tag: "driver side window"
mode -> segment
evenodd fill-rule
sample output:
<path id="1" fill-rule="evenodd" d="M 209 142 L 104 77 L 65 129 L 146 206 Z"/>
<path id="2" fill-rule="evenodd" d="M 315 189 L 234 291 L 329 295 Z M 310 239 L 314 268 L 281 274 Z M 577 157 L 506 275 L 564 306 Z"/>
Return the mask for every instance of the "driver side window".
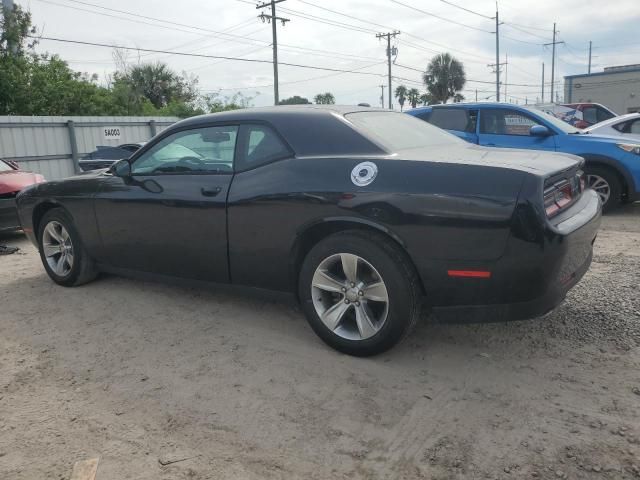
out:
<path id="1" fill-rule="evenodd" d="M 217 126 L 213 127 L 204 127 L 177 132 L 161 140 L 133 162 L 132 167 L 132 174 L 145 175 L 199 173 L 231 173 L 233 169 L 238 126 Z"/>

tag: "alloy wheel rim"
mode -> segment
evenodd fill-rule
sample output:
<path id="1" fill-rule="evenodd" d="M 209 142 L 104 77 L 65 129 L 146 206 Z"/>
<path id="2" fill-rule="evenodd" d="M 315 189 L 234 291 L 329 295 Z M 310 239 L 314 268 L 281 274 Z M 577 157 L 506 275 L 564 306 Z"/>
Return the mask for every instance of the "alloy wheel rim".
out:
<path id="1" fill-rule="evenodd" d="M 611 193 L 610 185 L 608 183 L 603 177 L 597 175 L 590 174 L 588 177 L 588 181 L 589 187 L 597 193 L 601 200 L 603 205 L 609 200 Z"/>
<path id="2" fill-rule="evenodd" d="M 51 221 L 45 227 L 43 232 L 42 243 L 43 252 L 49 267 L 57 276 L 64 277 L 68 275 L 73 267 L 75 256 L 72 242 L 69 234 L 65 227 L 59 222 L 55 221 Z"/>
<path id="3" fill-rule="evenodd" d="M 317 314 L 325 326 L 336 335 L 349 340 L 365 340 L 377 334 L 386 322 L 389 309 L 389 299 L 387 289 L 382 277 L 370 263 L 357 255 L 346 253 L 340 253 L 329 256 L 320 263 L 316 269 L 312 281 L 311 290 L 312 300 Z"/>

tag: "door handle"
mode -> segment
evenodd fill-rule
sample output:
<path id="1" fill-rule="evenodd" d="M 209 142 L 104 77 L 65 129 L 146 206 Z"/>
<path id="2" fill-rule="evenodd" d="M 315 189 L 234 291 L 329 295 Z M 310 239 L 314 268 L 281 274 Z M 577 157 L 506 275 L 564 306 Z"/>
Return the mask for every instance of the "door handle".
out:
<path id="1" fill-rule="evenodd" d="M 213 197 L 217 195 L 222 191 L 222 187 L 202 187 L 201 190 L 202 195 L 205 196 L 209 197 Z"/>

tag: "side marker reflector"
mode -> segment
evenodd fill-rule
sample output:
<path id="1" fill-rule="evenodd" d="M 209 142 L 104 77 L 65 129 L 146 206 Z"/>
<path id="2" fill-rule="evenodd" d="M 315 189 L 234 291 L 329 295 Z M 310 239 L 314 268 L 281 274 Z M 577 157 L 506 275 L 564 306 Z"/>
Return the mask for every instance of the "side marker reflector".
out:
<path id="1" fill-rule="evenodd" d="M 491 271 L 463 270 L 448 270 L 448 275 L 451 277 L 479 278 L 491 278 Z"/>

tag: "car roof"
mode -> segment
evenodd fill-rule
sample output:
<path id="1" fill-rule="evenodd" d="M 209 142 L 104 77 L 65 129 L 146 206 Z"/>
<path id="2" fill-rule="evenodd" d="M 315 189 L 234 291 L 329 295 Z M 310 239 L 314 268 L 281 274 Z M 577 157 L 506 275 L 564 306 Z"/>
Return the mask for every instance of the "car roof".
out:
<path id="1" fill-rule="evenodd" d="M 385 154 L 384 149 L 342 117 L 347 114 L 359 112 L 382 112 L 390 114 L 401 114 L 387 109 L 358 106 L 330 105 L 287 105 L 283 106 L 261 107 L 235 110 L 192 117 L 176 123 L 164 130 L 160 135 L 165 136 L 179 129 L 205 127 L 218 122 L 225 123 L 240 122 L 269 124 L 282 135 L 297 155 L 315 156 L 361 154 Z"/>
<path id="2" fill-rule="evenodd" d="M 193 126 L 212 122 L 269 120 L 276 116 L 288 115 L 297 117 L 301 117 L 317 115 L 330 115 L 334 114 L 343 115 L 363 111 L 369 112 L 374 111 L 389 112 L 389 110 L 380 108 L 342 105 L 320 105 L 313 104 L 309 105 L 284 105 L 264 107 L 257 107 L 233 110 L 196 116 L 181 121 L 174 125 Z"/>
<path id="3" fill-rule="evenodd" d="M 519 105 L 510 103 L 502 102 L 459 102 L 457 103 L 443 104 L 431 105 L 430 108 L 497 108 L 504 108 L 525 109 L 534 105 Z"/>

